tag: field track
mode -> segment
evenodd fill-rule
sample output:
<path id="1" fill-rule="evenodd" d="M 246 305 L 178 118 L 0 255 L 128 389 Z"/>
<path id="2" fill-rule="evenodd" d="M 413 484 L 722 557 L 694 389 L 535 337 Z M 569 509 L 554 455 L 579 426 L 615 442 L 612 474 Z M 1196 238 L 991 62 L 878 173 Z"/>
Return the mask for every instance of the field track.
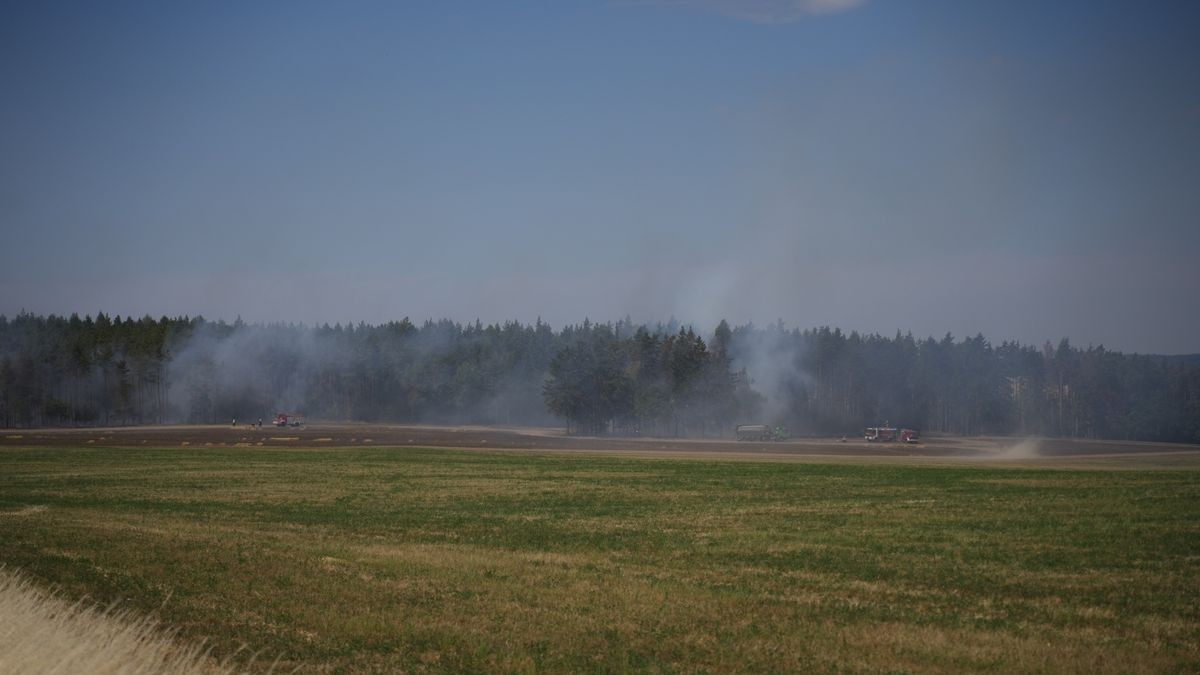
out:
<path id="1" fill-rule="evenodd" d="M 1001 438 L 927 437 L 920 444 L 868 443 L 858 438 L 807 438 L 775 443 L 733 441 L 729 439 L 589 437 L 567 436 L 561 429 L 517 427 L 448 426 L 315 423 L 301 427 L 278 428 L 268 425 L 258 428 L 242 425 L 171 425 L 65 429 L 6 430 L 0 436 L 0 447 L 9 446 L 196 447 L 269 447 L 292 448 L 371 447 L 431 447 L 576 452 L 631 453 L 641 455 L 707 455 L 773 458 L 926 458 L 1009 461 L 1070 460 L 1170 457 L 1174 463 L 1200 461 L 1200 445 L 1123 441 Z"/>

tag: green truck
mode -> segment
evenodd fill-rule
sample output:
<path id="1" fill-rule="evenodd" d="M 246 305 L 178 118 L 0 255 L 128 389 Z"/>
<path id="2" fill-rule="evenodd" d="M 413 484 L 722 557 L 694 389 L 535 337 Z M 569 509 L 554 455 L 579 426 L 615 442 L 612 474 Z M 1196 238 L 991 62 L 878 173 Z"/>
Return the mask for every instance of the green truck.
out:
<path id="1" fill-rule="evenodd" d="M 787 427 L 781 426 L 776 426 L 757 424 L 759 425 L 738 425 L 735 429 L 735 439 L 738 441 L 758 441 L 762 442 L 769 441 L 775 442 L 788 440 L 790 437 L 790 432 Z"/>

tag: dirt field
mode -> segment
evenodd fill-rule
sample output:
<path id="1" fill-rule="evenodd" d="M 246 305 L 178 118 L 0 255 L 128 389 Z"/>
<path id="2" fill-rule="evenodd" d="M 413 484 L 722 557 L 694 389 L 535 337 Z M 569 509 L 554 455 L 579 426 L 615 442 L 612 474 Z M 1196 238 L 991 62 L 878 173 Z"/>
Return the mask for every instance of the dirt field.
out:
<path id="1" fill-rule="evenodd" d="M 581 452 L 608 452 L 656 455 L 704 455 L 761 457 L 928 458 L 1009 461 L 1140 458 L 1159 457 L 1200 460 L 1200 445 L 1113 441 L 1052 439 L 928 437 L 918 444 L 868 443 L 858 438 L 807 438 L 775 443 L 739 442 L 727 439 L 636 438 L 567 436 L 561 429 L 317 423 L 298 427 L 277 428 L 272 426 L 180 425 L 71 429 L 5 430 L 0 436 L 0 446 L 92 445 L 106 447 L 154 446 L 165 447 L 432 447 Z"/>

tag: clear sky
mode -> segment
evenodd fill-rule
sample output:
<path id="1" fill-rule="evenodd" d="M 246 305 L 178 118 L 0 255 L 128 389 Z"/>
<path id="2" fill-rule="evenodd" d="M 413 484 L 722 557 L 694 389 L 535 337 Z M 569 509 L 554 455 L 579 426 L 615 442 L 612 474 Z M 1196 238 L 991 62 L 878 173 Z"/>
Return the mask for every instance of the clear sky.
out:
<path id="1" fill-rule="evenodd" d="M 613 0 L 369 2 L 36 2 L 0 4 L 0 313 L 202 314 L 211 318 L 319 322 L 437 318 L 566 322 L 608 319 L 771 322 L 893 333 L 974 335 L 1036 343 L 1062 338 L 1128 351 L 1178 353 L 1200 350 L 1200 3 L 844 0 Z"/>

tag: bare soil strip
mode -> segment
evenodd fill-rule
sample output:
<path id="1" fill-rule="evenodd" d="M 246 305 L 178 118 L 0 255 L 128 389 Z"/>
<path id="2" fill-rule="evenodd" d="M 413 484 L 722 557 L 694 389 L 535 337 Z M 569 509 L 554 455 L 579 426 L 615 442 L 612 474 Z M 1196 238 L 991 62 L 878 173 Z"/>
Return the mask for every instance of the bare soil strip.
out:
<path id="1" fill-rule="evenodd" d="M 1113 459 L 1120 457 L 1200 457 L 1200 446 L 1192 445 L 1125 441 L 932 436 L 917 444 L 868 443 L 858 438 L 805 438 L 782 442 L 741 442 L 719 438 L 648 438 L 567 436 L 561 429 L 460 426 L 398 425 L 317 423 L 298 428 L 286 428 L 213 425 L 178 425 L 67 429 L 29 429 L 0 438 L 0 447 L 75 445 L 114 447 L 147 446 L 176 447 L 258 447 L 317 448 L 375 446 L 382 447 L 433 447 L 575 452 L 616 452 L 643 455 L 667 455 L 776 458 L 803 457 L 850 458 L 932 458 L 1023 462 L 1074 458 Z"/>

